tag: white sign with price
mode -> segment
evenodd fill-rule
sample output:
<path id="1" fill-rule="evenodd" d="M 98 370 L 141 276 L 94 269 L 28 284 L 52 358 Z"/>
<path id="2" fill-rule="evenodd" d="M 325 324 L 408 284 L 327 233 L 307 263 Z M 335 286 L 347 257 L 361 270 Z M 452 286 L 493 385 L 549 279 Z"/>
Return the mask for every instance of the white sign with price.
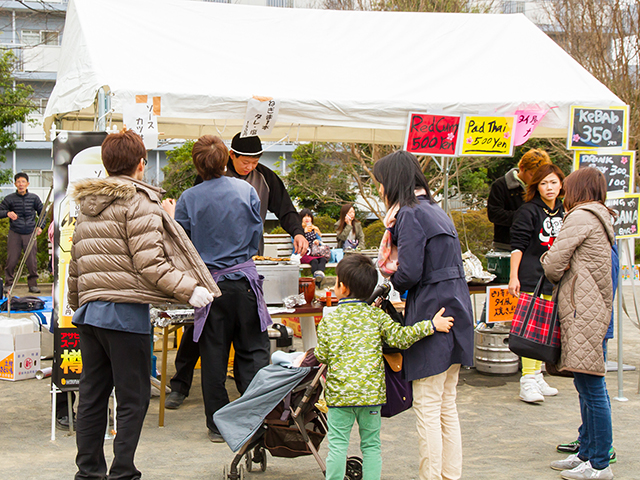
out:
<path id="1" fill-rule="evenodd" d="M 267 99 L 262 101 L 252 97 L 248 103 L 243 127 L 241 131 L 241 137 L 269 135 L 272 131 L 277 119 L 279 108 L 279 100 Z"/>

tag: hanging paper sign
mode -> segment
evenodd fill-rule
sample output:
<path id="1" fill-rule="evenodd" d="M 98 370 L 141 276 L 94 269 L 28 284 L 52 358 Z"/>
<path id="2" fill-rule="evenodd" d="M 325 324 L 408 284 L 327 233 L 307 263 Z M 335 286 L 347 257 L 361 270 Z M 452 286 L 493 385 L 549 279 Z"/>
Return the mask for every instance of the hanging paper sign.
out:
<path id="1" fill-rule="evenodd" d="M 617 212 L 617 217 L 614 221 L 614 232 L 617 238 L 630 238 L 639 236 L 638 213 L 638 209 L 640 202 L 640 194 L 634 194 L 623 197 L 607 199 L 605 203 L 608 207 Z"/>
<path id="2" fill-rule="evenodd" d="M 462 156 L 512 156 L 513 152 L 513 133 L 515 121 L 515 116 L 481 116 L 465 115 L 463 121 L 463 132 L 460 142 L 459 154 Z"/>
<path id="3" fill-rule="evenodd" d="M 450 116 L 421 113 L 410 113 L 405 140 L 404 149 L 411 153 L 422 155 L 455 156 L 457 142 L 460 117 L 456 116 Z"/>
<path id="4" fill-rule="evenodd" d="M 596 108 L 576 106 L 571 106 L 569 135 L 567 142 L 567 149 L 628 148 L 628 138 L 629 106 L 603 108 Z"/>
<path id="5" fill-rule="evenodd" d="M 123 122 L 125 126 L 140 135 L 144 142 L 146 150 L 151 150 L 157 148 L 159 135 L 158 130 L 157 117 L 154 113 L 155 107 L 154 103 L 145 103 L 126 104 L 123 109 Z M 142 96 L 145 100 L 147 96 Z"/>
<path id="6" fill-rule="evenodd" d="M 516 123 L 514 137 L 514 145 L 517 146 L 524 144 L 530 137 L 536 127 L 549 110 L 539 110 L 519 110 L 515 112 L 516 119 Z"/>
<path id="7" fill-rule="evenodd" d="M 601 171 L 605 176 L 607 187 L 607 197 L 614 197 L 623 196 L 634 191 L 635 151 L 625 151 L 617 153 L 609 153 L 594 151 L 576 151 L 574 157 L 574 169 L 586 167 L 594 167 Z"/>
<path id="8" fill-rule="evenodd" d="M 486 323 L 503 322 L 508 322 L 512 321 L 516 308 L 518 302 L 518 298 L 508 292 L 508 286 L 495 286 L 491 287 L 487 287 L 486 300 L 487 298 Z"/>
<path id="9" fill-rule="evenodd" d="M 248 103 L 243 126 L 240 137 L 267 135 L 271 134 L 277 120 L 279 109 L 279 101 L 272 99 L 261 100 L 256 98 L 251 98 Z"/>

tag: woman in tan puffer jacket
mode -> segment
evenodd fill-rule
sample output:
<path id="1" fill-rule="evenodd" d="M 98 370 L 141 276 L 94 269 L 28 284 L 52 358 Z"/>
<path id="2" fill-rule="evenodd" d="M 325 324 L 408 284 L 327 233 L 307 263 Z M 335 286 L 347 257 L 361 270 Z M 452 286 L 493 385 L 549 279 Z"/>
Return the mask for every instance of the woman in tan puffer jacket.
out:
<path id="1" fill-rule="evenodd" d="M 203 307 L 220 293 L 208 270 L 183 230 L 162 208 L 159 190 L 143 182 L 146 152 L 142 139 L 130 130 L 107 136 L 102 145 L 102 160 L 110 177 L 80 181 L 74 185 L 72 196 L 80 207 L 73 238 L 68 284 L 68 302 L 75 311 L 72 322 L 79 330 L 82 363 L 76 433 L 78 478 L 107 478 L 107 468 L 103 448 L 108 416 L 108 399 L 114 387 L 118 404 L 117 413 L 118 434 L 113 441 L 114 458 L 109 473 L 109 478 L 133 479 L 141 476 L 134 464 L 134 456 L 150 398 L 151 346 L 150 303 L 172 301 Z"/>
<path id="2" fill-rule="evenodd" d="M 557 289 L 558 312 L 561 328 L 561 339 L 562 351 L 558 369 L 573 372 L 575 386 L 579 394 L 582 422 L 579 452 L 564 460 L 552 462 L 551 468 L 562 471 L 562 477 L 566 479 L 613 479 L 613 474 L 609 466 L 609 456 L 612 440 L 611 410 L 604 376 L 606 371 L 604 361 L 603 342 L 611 316 L 613 294 L 611 271 L 611 247 L 616 242 L 611 220 L 613 214 L 604 204 L 606 197 L 606 184 L 603 174 L 595 168 L 581 168 L 567 177 L 564 184 L 565 194 L 564 204 L 566 212 L 563 227 L 550 250 L 540 258 L 547 278 L 558 284 Z"/>

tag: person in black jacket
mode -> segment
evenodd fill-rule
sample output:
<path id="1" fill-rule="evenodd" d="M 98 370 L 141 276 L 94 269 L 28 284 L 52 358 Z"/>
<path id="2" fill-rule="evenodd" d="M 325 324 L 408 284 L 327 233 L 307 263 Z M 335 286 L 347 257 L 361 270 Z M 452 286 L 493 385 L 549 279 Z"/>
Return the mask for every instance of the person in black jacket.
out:
<path id="1" fill-rule="evenodd" d="M 268 211 L 273 212 L 279 220 L 281 225 L 293 238 L 294 253 L 302 254 L 307 253 L 308 243 L 304 235 L 301 219 L 290 198 L 280 177 L 267 167 L 259 163 L 263 150 L 260 138 L 255 136 L 241 138 L 239 132 L 232 139 L 227 166 L 226 175 L 244 180 L 251 184 L 257 192 L 260 199 L 260 215 L 264 224 L 265 219 Z M 193 326 L 189 325 L 185 329 L 175 360 L 176 373 L 170 381 L 171 391 L 165 401 L 165 407 L 169 409 L 175 409 L 179 408 L 189 393 L 193 378 L 193 371 L 200 355 L 198 344 L 193 341 Z M 262 255 L 264 248 L 264 242 L 262 238 L 258 254 Z M 202 180 L 198 177 L 195 183 L 199 184 Z"/>
<path id="2" fill-rule="evenodd" d="M 528 186 L 524 204 L 517 210 L 511 230 L 511 245 L 513 249 L 511 256 L 509 291 L 512 295 L 518 296 L 520 292 L 533 293 L 539 280 L 544 274 L 540 259 L 543 253 L 549 250 L 562 227 L 564 212 L 561 199 L 564 174 L 555 164 L 542 165 L 536 172 Z M 522 376 L 520 382 L 520 400 L 529 403 L 543 402 L 545 396 L 557 395 L 558 390 L 549 386 L 544 380 L 541 370 L 541 361 L 522 357 Z M 552 283 L 546 280 L 542 292 L 550 301 L 552 292 Z"/>
<path id="3" fill-rule="evenodd" d="M 523 155 L 517 167 L 510 170 L 504 176 L 499 178 L 492 184 L 487 202 L 487 212 L 489 221 L 494 224 L 494 232 L 493 249 L 500 251 L 511 251 L 510 231 L 516 210 L 524 203 L 523 197 L 526 188 L 536 170 L 542 165 L 551 163 L 549 155 L 541 149 L 531 149 Z"/>
<path id="4" fill-rule="evenodd" d="M 28 174 L 19 171 L 14 177 L 16 192 L 5 197 L 0 204 L 0 218 L 9 217 L 10 225 L 7 242 L 7 261 L 5 271 L 5 279 L 4 294 L 8 293 L 14 280 L 14 272 L 24 249 L 25 253 L 34 229 L 37 235 L 41 235 L 46 219 L 42 218 L 36 227 L 36 216 L 41 214 L 43 207 L 42 201 L 37 195 L 28 191 L 29 181 Z M 37 283 L 38 275 L 37 271 L 36 244 L 34 243 L 26 259 L 26 264 L 28 271 L 28 279 L 29 293 L 40 293 Z"/>

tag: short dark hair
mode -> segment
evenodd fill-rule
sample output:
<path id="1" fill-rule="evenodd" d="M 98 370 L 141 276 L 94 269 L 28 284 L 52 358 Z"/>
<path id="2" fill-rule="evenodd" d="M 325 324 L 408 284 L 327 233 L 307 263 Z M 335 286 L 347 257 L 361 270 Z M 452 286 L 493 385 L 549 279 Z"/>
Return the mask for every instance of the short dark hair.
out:
<path id="1" fill-rule="evenodd" d="M 205 181 L 214 178 L 218 178 L 224 175 L 225 169 L 229 156 L 227 148 L 224 143 L 219 137 L 211 135 L 204 135 L 196 141 L 192 149 L 192 157 L 194 165 L 198 173 Z"/>
<path id="2" fill-rule="evenodd" d="M 558 166 L 554 164 L 543 164 L 536 170 L 530 182 L 527 186 L 524 198 L 525 202 L 531 201 L 537 195 L 539 195 L 538 188 L 540 183 L 550 174 L 554 174 L 559 178 L 561 185 L 564 181 L 565 175 Z M 558 197 L 562 197 L 564 194 L 564 187 L 562 187 L 559 193 Z"/>
<path id="3" fill-rule="evenodd" d="M 376 286 L 378 278 L 377 272 L 371 260 L 363 254 L 351 254 L 345 256 L 338 264 L 336 268 L 337 281 L 343 284 L 349 289 L 351 298 L 356 298 L 362 300 L 367 300 L 373 292 Z"/>
<path id="4" fill-rule="evenodd" d="M 382 158 L 375 163 L 373 172 L 376 180 L 383 185 L 385 199 L 388 206 L 397 204 L 401 207 L 406 206 L 412 206 L 419 203 L 414 193 L 417 188 L 423 188 L 426 192 L 427 197 L 431 203 L 433 203 L 428 184 L 425 176 L 420 165 L 415 156 L 403 150 L 399 150 L 388 155 Z"/>
<path id="5" fill-rule="evenodd" d="M 147 153 L 142 138 L 132 130 L 124 130 L 108 135 L 103 142 L 101 148 L 101 155 L 103 163 L 109 175 L 132 175 L 136 170 L 141 159 L 146 159 Z"/>
<path id="6" fill-rule="evenodd" d="M 309 216 L 311 219 L 313 224 L 313 222 L 314 216 L 311 210 L 307 208 L 303 208 L 299 213 L 301 221 L 305 216 Z"/>
<path id="7" fill-rule="evenodd" d="M 19 178 L 23 178 L 26 179 L 27 182 L 29 182 L 29 177 L 26 173 L 22 172 L 18 172 L 20 173 L 16 173 L 14 177 L 14 182 L 18 180 Z"/>

